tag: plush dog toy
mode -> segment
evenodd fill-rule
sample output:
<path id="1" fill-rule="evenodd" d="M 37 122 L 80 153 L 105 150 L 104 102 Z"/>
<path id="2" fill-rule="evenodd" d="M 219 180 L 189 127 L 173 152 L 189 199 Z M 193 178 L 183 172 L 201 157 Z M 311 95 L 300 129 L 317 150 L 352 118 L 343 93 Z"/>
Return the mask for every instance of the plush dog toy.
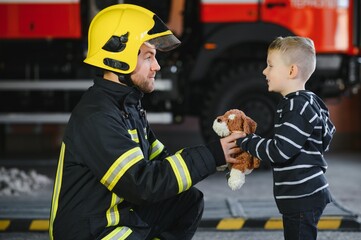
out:
<path id="1" fill-rule="evenodd" d="M 245 115 L 243 111 L 237 109 L 233 109 L 228 111 L 223 115 L 217 117 L 214 121 L 213 126 L 213 130 L 221 137 L 225 137 L 229 135 L 234 131 L 242 131 L 247 134 L 254 133 L 257 126 L 256 122 L 249 117 Z M 240 189 L 245 182 L 245 175 L 251 173 L 254 168 L 258 168 L 260 164 L 260 160 L 258 158 L 254 157 L 247 152 L 243 151 L 241 153 L 236 155 L 235 158 L 241 160 L 241 163 L 235 164 L 227 164 L 230 171 L 228 182 L 229 187 L 233 190 Z M 218 168 L 218 170 L 224 170 L 227 166 L 226 164 L 223 168 Z"/>

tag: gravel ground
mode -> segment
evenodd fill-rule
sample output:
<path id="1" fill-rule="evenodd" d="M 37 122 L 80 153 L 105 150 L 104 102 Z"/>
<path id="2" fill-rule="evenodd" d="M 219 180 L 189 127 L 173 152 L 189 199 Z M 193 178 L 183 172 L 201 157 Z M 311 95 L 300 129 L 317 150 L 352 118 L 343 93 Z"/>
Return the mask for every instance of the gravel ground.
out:
<path id="1" fill-rule="evenodd" d="M 194 236 L 193 240 L 283 240 L 283 233 L 280 231 L 239 231 L 235 232 L 203 231 L 198 231 Z M 319 232 L 318 240 L 361 240 L 361 232 L 342 232 L 324 231 Z M 13 233 L 1 234 L 0 232 L 0 240 L 49 240 L 47 233 Z"/>
<path id="2" fill-rule="evenodd" d="M 256 231 L 248 232 L 242 232 L 237 232 L 198 232 L 192 240 L 283 240 L 283 232 L 279 231 L 274 231 L 270 232 L 268 231 L 264 231 L 254 232 Z M 361 232 L 332 232 L 328 231 L 326 232 L 319 232 L 318 236 L 318 240 L 361 240 Z"/>

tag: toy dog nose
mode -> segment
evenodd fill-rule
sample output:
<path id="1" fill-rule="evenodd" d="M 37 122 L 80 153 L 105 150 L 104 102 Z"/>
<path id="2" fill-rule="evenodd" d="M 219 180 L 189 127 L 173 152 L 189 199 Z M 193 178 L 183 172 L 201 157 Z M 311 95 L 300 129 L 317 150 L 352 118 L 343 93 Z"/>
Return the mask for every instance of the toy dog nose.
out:
<path id="1" fill-rule="evenodd" d="M 223 121 L 219 118 L 217 118 L 217 122 L 219 123 Z"/>

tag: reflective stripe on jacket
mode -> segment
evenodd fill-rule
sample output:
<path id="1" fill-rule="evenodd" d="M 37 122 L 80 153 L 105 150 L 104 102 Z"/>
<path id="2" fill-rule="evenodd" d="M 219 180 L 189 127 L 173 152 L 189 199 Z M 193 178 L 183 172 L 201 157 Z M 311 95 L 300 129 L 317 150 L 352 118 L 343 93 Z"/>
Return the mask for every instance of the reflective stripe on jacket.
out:
<path id="1" fill-rule="evenodd" d="M 148 124 L 145 113 L 140 104 L 143 94 L 136 89 L 96 77 L 93 87 L 88 89 L 73 111 L 65 131 L 55 180 L 49 230 L 51 239 L 94 239 L 100 236 L 109 236 L 105 239 L 114 239 L 110 236 L 115 236 L 121 239 L 119 234 L 129 235 L 133 227 L 142 227 L 147 226 L 137 215 L 131 207 L 135 204 L 147 204 L 164 200 L 186 190 L 209 175 L 216 171 L 216 161 L 206 146 L 200 146 L 184 149 L 171 156 L 164 146 L 155 136 Z"/>

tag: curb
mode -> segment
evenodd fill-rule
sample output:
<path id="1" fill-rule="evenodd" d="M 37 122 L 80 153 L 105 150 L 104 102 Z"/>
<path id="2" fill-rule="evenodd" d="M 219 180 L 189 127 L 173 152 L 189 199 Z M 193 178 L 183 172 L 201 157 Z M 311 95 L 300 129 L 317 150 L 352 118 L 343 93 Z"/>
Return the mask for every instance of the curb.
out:
<path id="1" fill-rule="evenodd" d="M 261 229 L 269 231 L 270 230 L 283 230 L 282 222 L 282 218 L 277 217 L 275 218 L 254 218 L 250 219 L 244 218 L 234 218 L 212 219 L 206 219 L 202 220 L 199 226 L 200 229 L 210 229 L 222 231 L 249 230 L 255 229 L 259 230 Z M 49 219 L 0 219 L 0 232 L 41 232 L 48 231 L 49 227 Z M 318 226 L 319 230 L 331 230 L 354 231 L 361 231 L 361 224 L 356 218 L 352 217 L 326 216 L 320 219 Z"/>
<path id="2" fill-rule="evenodd" d="M 49 227 L 49 220 L 47 219 L 0 219 L 0 232 L 29 232 L 44 231 L 48 231 Z"/>
<path id="3" fill-rule="evenodd" d="M 211 229 L 223 231 L 246 230 L 250 230 L 254 229 L 261 230 L 259 229 L 268 230 L 283 230 L 282 218 L 278 217 L 274 218 L 255 218 L 251 219 L 243 218 L 234 218 L 212 219 L 206 219 L 201 221 L 199 228 L 207 229 Z M 361 231 L 361 223 L 354 217 L 325 216 L 321 218 L 318 224 L 319 230 L 332 230 L 355 231 Z"/>

